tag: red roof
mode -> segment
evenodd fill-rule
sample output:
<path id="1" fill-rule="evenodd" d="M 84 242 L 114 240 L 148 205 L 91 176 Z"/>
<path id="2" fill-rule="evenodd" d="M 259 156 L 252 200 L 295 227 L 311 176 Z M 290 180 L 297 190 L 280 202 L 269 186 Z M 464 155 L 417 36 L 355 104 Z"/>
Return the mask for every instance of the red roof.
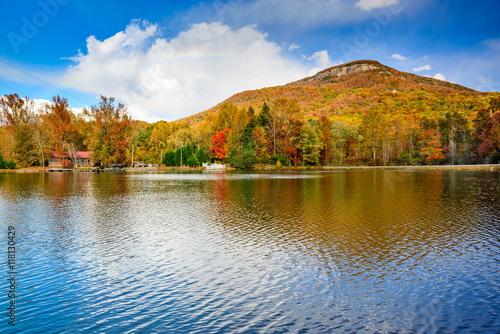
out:
<path id="1" fill-rule="evenodd" d="M 91 151 L 76 151 L 75 154 L 76 158 L 85 159 L 89 159 L 91 158 L 90 156 L 95 152 Z"/>
<path id="2" fill-rule="evenodd" d="M 91 151 L 76 151 L 75 154 L 76 158 L 81 159 L 91 159 L 91 157 L 90 156 L 95 152 Z M 61 158 L 61 157 L 57 152 L 53 151 L 52 153 L 51 151 L 51 158 Z M 69 155 L 65 154 L 66 157 L 69 157 L 67 156 Z"/>

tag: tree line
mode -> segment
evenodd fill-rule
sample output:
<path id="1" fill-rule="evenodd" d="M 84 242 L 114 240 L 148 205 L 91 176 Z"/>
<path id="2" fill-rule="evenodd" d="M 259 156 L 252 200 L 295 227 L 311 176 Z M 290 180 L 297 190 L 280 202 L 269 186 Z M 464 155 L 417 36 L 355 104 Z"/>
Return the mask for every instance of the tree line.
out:
<path id="1" fill-rule="evenodd" d="M 49 104 L 36 110 L 32 100 L 11 93 L 0 98 L 0 158 L 1 168 L 15 164 L 20 166 L 47 165 L 51 152 L 67 156 L 77 165 L 76 151 L 93 151 L 93 160 L 103 166 L 119 163 L 127 165 L 142 162 L 172 166 L 199 166 L 205 162 L 223 162 L 237 168 L 250 168 L 258 164 L 279 164 L 285 166 L 464 164 L 475 163 L 496 163 L 500 161 L 500 98 L 493 96 L 485 107 L 450 108 L 438 114 L 429 112 L 430 106 L 424 103 L 412 104 L 400 103 L 389 94 L 378 96 L 376 101 L 352 117 L 339 117 L 336 112 L 324 113 L 316 117 L 306 114 L 294 98 L 280 97 L 258 106 L 240 107 L 228 102 L 222 103 L 216 111 L 208 113 L 202 120 L 189 124 L 185 121 L 147 123 L 130 117 L 126 107 L 111 97 L 101 96 L 99 103 L 75 115 L 65 98 L 56 95 Z"/>

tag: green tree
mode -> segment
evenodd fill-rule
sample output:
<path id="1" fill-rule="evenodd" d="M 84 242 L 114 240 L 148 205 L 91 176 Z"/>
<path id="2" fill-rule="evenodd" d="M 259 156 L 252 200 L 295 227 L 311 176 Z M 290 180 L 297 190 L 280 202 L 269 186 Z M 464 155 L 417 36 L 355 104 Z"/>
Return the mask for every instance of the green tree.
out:
<path id="1" fill-rule="evenodd" d="M 240 138 L 240 141 L 242 145 L 246 146 L 250 144 L 250 145 L 254 146 L 253 136 L 252 135 L 254 130 L 258 125 L 258 123 L 253 117 L 247 124 Z"/>
<path id="2" fill-rule="evenodd" d="M 18 126 L 16 131 L 14 134 L 14 140 L 15 144 L 14 149 L 17 159 L 22 165 L 27 166 L 32 164 L 36 157 L 36 150 L 33 141 L 32 133 L 30 128 L 28 124 L 23 124 Z"/>
<path id="3" fill-rule="evenodd" d="M 176 153 L 174 150 L 170 149 L 164 155 L 162 162 L 164 164 L 168 167 L 176 166 L 176 161 L 175 156 L 176 158 Z"/>
<path id="4" fill-rule="evenodd" d="M 182 147 L 182 153 L 183 165 L 188 165 L 186 166 L 194 167 L 198 165 L 198 161 L 195 156 L 195 148 L 194 144 L 188 143 Z"/>
<path id="5" fill-rule="evenodd" d="M 270 109 L 266 102 L 264 102 L 261 108 L 261 110 L 258 116 L 257 121 L 260 126 L 264 127 L 268 124 L 271 117 L 270 114 Z"/>
<path id="6" fill-rule="evenodd" d="M 196 158 L 200 165 L 201 165 L 208 162 L 208 157 L 204 149 L 203 148 L 199 148 L 196 153 Z"/>
<path id="7" fill-rule="evenodd" d="M 320 142 L 320 135 L 318 127 L 317 122 L 310 120 L 303 124 L 300 133 L 299 148 L 301 152 L 303 162 L 308 165 L 319 165 L 319 154 L 322 146 Z"/>
<path id="8" fill-rule="evenodd" d="M 23 99 L 16 94 L 11 94 L 0 97 L 0 120 L 10 129 L 13 136 L 13 151 L 17 160 L 24 166 L 30 165 L 36 158 L 36 149 L 33 143 L 32 128 L 32 124 L 35 117 L 33 110 L 33 102 L 27 96 Z"/>
<path id="9" fill-rule="evenodd" d="M 247 145 L 246 147 L 240 146 L 237 148 L 233 149 L 230 155 L 229 160 L 229 164 L 234 168 L 243 169 L 247 169 L 253 167 L 258 161 L 257 155 L 251 145 Z"/>

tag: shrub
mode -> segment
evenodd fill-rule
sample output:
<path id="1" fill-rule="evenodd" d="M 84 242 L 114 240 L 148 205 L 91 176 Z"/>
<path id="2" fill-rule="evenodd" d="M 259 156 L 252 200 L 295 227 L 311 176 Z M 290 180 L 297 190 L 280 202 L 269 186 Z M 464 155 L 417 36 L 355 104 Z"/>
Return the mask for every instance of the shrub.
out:
<path id="1" fill-rule="evenodd" d="M 233 149 L 230 155 L 229 159 L 229 163 L 233 168 L 244 169 L 250 168 L 254 166 L 258 163 L 258 159 L 256 154 L 254 150 L 251 145 L 248 145 L 244 148 L 241 146 L 238 148 Z"/>
<path id="2" fill-rule="evenodd" d="M 13 159 L 9 159 L 9 160 L 5 162 L 5 167 L 8 169 L 13 169 L 17 168 L 17 164 L 16 163 Z"/>
<path id="3" fill-rule="evenodd" d="M 13 169 L 17 168 L 17 164 L 16 163 L 13 159 L 5 160 L 1 154 L 0 152 L 0 169 Z"/>

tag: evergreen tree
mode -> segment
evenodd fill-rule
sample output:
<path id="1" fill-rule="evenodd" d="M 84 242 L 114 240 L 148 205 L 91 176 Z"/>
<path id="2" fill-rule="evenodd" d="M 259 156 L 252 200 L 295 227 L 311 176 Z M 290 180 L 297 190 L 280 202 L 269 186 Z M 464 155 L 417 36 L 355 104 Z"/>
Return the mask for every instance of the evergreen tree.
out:
<path id="1" fill-rule="evenodd" d="M 194 155 L 192 155 L 187 159 L 186 164 L 186 165 L 190 167 L 194 167 L 198 166 L 198 161 Z"/>
<path id="2" fill-rule="evenodd" d="M 202 165 L 202 163 L 207 163 L 208 161 L 208 156 L 206 154 L 205 150 L 202 148 L 200 148 L 196 153 L 196 158 L 200 165 Z"/>
<path id="3" fill-rule="evenodd" d="M 175 157 L 176 153 L 171 149 L 164 154 L 164 156 L 162 162 L 164 164 L 168 167 L 176 166 L 175 165 Z"/>
<path id="4" fill-rule="evenodd" d="M 241 144 L 245 146 L 249 145 L 254 146 L 253 136 L 253 132 L 255 128 L 259 125 L 257 121 L 253 118 L 248 122 L 241 136 L 240 140 Z"/>
<path id="5" fill-rule="evenodd" d="M 250 118 L 253 118 L 255 115 L 255 111 L 251 105 L 248 109 L 248 114 Z"/>
<path id="6" fill-rule="evenodd" d="M 260 126 L 264 127 L 268 125 L 269 124 L 270 114 L 270 109 L 266 102 L 265 101 L 258 116 L 257 121 Z"/>

